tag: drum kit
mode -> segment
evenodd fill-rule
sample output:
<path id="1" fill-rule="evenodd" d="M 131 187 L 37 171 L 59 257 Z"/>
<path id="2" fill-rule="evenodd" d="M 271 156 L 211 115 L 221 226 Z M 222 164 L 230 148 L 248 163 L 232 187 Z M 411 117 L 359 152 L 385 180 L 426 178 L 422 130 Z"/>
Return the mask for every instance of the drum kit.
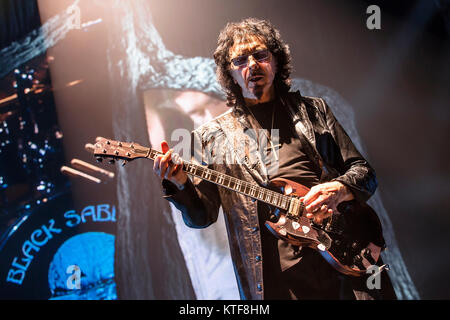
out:
<path id="1" fill-rule="evenodd" d="M 25 210 L 45 202 L 64 181 L 55 173 L 54 166 L 63 162 L 62 143 L 62 135 L 57 125 L 57 120 L 51 85 L 47 83 L 48 65 L 42 62 L 35 68 L 25 66 L 14 70 L 12 74 L 6 77 L 9 82 L 9 87 L 3 86 L 3 91 L 9 91 L 10 95 L 0 98 L 0 205 L 3 209 L 0 218 L 2 225 L 7 220 L 14 220 Z"/>
<path id="2" fill-rule="evenodd" d="M 0 234 L 5 225 L 10 225 L 27 210 L 45 203 L 54 195 L 66 191 L 70 183 L 66 176 L 82 178 L 95 183 L 102 183 L 101 178 L 90 175 L 95 172 L 108 180 L 114 178 L 114 173 L 97 167 L 75 158 L 71 162 L 72 167 L 64 165 L 65 161 L 62 141 L 63 135 L 58 126 L 55 103 L 53 93 L 54 89 L 50 83 L 48 65 L 45 57 L 34 68 L 26 66 L 16 69 L 2 81 L 3 92 L 0 92 L 0 214 Z M 85 145 L 87 151 L 92 152 L 92 145 Z"/>

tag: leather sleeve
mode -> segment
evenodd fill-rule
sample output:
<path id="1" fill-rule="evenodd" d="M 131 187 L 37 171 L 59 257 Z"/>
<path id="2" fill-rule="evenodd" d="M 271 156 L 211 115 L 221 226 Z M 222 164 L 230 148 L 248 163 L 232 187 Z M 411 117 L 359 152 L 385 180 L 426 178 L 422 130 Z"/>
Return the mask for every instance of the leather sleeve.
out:
<path id="1" fill-rule="evenodd" d="M 330 108 L 323 99 L 320 99 L 322 104 L 327 126 L 331 133 L 338 147 L 342 161 L 342 168 L 340 168 L 341 175 L 333 180 L 338 181 L 349 187 L 358 201 L 365 202 L 373 195 L 378 185 L 376 174 L 374 170 L 367 161 L 356 148 L 348 135 L 336 119 Z"/>
<path id="2" fill-rule="evenodd" d="M 220 205 L 220 196 L 216 185 L 205 180 L 198 178 L 188 179 L 183 190 L 179 190 L 173 183 L 165 179 L 162 182 L 164 194 L 164 198 L 172 203 L 177 209 L 181 211 L 185 224 L 189 227 L 194 228 L 204 228 L 210 225 L 216 221 L 218 217 Z M 199 164 L 195 159 L 202 159 L 206 158 L 204 154 L 204 144 L 199 139 L 199 135 L 194 131 L 191 137 L 191 149 L 193 152 L 191 162 Z M 202 150 L 198 150 L 193 146 L 202 146 Z M 196 145 L 194 141 L 200 142 Z"/>

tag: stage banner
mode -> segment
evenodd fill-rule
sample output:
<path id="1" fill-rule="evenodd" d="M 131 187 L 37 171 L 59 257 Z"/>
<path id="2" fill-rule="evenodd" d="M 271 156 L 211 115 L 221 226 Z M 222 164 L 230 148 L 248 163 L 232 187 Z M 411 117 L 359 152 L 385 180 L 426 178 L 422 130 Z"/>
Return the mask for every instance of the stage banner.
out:
<path id="1" fill-rule="evenodd" d="M 93 300 L 104 299 L 108 300 L 117 298 L 114 276 L 114 255 L 115 225 L 117 213 L 115 204 L 106 202 L 88 203 L 74 207 L 70 195 L 66 193 L 39 205 L 27 212 L 9 230 L 3 237 L 0 250 L 0 299 L 56 299 L 73 300 L 86 299 Z"/>

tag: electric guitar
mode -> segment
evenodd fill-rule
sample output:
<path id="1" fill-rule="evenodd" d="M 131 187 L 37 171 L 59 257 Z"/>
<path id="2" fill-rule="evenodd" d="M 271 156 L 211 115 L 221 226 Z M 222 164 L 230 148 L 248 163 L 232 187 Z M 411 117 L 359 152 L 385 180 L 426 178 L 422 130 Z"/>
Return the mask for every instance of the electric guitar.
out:
<path id="1" fill-rule="evenodd" d="M 331 217 L 324 220 L 322 224 L 316 224 L 312 219 L 306 218 L 305 207 L 301 198 L 307 194 L 309 189 L 303 185 L 284 179 L 275 179 L 271 181 L 270 188 L 262 187 L 257 184 L 237 179 L 233 177 L 197 164 L 183 161 L 182 168 L 187 174 L 206 180 L 217 185 L 237 192 L 269 205 L 273 210 L 272 218 L 266 221 L 265 225 L 274 236 L 297 246 L 309 247 L 319 252 L 328 263 L 341 273 L 352 276 L 361 276 L 365 274 L 368 268 L 376 264 L 385 245 L 381 225 L 376 213 L 370 206 L 358 202 L 354 200 L 340 203 L 338 207 L 339 212 L 333 213 Z M 124 164 L 128 161 L 140 158 L 147 158 L 153 160 L 163 153 L 136 143 L 121 142 L 98 137 L 95 144 L 94 155 L 99 162 L 104 158 L 109 158 L 111 163 L 118 159 L 124 160 Z M 382 265 L 378 270 L 388 269 L 388 265 Z"/>

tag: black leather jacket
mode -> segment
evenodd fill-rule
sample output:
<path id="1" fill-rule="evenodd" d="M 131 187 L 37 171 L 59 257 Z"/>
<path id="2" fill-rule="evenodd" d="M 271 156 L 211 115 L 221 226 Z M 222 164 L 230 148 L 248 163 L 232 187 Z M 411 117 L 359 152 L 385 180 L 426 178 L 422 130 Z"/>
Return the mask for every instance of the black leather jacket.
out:
<path id="1" fill-rule="evenodd" d="M 261 243 L 257 210 L 257 203 L 245 196 L 197 178 L 187 181 L 184 190 L 180 191 L 167 180 L 163 180 L 165 198 L 170 201 L 181 211 L 186 225 L 195 228 L 204 228 L 216 221 L 220 206 L 222 206 L 228 231 L 230 248 L 241 298 L 257 300 L 264 297 L 261 255 Z M 336 180 L 348 186 L 354 194 L 356 199 L 365 202 L 374 192 L 377 186 L 375 172 L 358 151 L 323 99 L 303 96 L 298 91 L 285 94 L 281 100 L 290 111 L 296 131 L 307 154 L 314 164 L 321 182 Z M 203 148 L 194 148 L 196 153 L 191 161 L 200 162 L 212 169 L 220 171 L 242 180 L 255 182 L 263 186 L 268 184 L 267 174 L 263 159 L 257 149 L 250 147 L 259 145 L 246 132 L 251 126 L 246 114 L 241 107 L 236 107 L 193 131 L 192 136 L 195 143 Z M 242 144 L 243 139 L 248 142 Z"/>

